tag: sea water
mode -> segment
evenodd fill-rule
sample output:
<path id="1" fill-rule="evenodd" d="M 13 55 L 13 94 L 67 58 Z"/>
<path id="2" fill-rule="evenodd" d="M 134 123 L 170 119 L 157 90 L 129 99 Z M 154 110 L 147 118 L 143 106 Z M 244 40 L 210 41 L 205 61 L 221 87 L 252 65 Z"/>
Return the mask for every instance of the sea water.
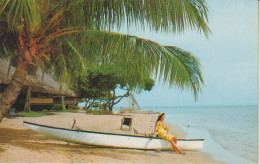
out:
<path id="1" fill-rule="evenodd" d="M 207 152 L 211 154 L 215 160 L 221 161 L 227 163 L 241 164 L 248 163 L 258 163 L 258 107 L 180 107 L 166 107 L 154 108 L 149 107 L 142 110 L 153 110 L 167 113 L 166 114 L 166 121 L 179 126 L 187 132 L 188 134 L 187 138 L 205 138 L 204 147 L 201 151 Z"/>

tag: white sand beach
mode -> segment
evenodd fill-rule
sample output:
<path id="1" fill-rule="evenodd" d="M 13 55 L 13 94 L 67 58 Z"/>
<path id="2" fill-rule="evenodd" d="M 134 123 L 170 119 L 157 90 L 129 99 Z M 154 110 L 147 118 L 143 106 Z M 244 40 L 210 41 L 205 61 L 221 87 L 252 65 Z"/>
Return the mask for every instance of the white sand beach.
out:
<path id="1" fill-rule="evenodd" d="M 209 163 L 219 163 L 221 162 L 214 161 L 209 154 L 198 151 L 186 151 L 187 154 L 183 156 L 170 151 L 161 151 L 161 152 L 126 149 L 102 148 L 85 145 L 73 144 L 57 140 L 44 136 L 26 128 L 22 124 L 23 121 L 28 121 L 36 123 L 65 128 L 70 128 L 73 124 L 73 119 L 75 118 L 77 127 L 81 129 L 94 131 L 127 134 L 134 134 L 133 130 L 127 132 L 128 126 L 121 130 L 120 129 L 122 115 L 88 115 L 84 113 L 57 113 L 57 115 L 38 117 L 20 117 L 12 119 L 4 118 L 0 125 L 0 162 L 3 163 L 60 163 L 185 163 L 189 164 L 196 163 L 194 164 Z M 140 132 L 145 133 L 149 133 L 153 131 L 157 115 L 139 114 L 130 115 L 133 117 L 133 127 L 137 129 Z M 180 138 L 184 138 L 187 135 L 177 126 L 167 124 L 170 128 L 171 133 Z"/>

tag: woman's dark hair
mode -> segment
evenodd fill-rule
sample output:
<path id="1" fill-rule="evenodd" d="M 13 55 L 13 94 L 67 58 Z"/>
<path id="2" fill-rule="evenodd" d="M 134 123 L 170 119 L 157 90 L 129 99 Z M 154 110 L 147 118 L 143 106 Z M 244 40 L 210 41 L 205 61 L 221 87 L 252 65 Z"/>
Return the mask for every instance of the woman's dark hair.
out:
<path id="1" fill-rule="evenodd" d="M 156 123 L 161 119 L 164 114 L 165 116 L 165 113 L 161 113 L 158 117 L 158 118 L 156 122 Z"/>

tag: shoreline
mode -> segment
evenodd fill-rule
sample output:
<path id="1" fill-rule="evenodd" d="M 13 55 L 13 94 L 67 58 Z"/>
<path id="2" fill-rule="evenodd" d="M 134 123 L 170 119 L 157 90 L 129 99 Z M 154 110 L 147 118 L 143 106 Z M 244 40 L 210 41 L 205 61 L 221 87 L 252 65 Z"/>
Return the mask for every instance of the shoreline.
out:
<path id="1" fill-rule="evenodd" d="M 224 148 L 220 143 L 218 143 L 210 133 L 210 132 L 204 129 L 200 129 L 192 127 L 181 127 L 185 132 L 189 131 L 188 135 L 187 136 L 188 138 L 194 136 L 198 137 L 197 136 L 197 134 L 203 135 L 205 140 L 204 149 L 203 149 L 199 151 L 204 152 L 212 155 L 213 160 L 214 160 L 226 163 L 241 163 L 254 164 L 258 163 L 254 161 L 244 157 L 244 156 L 237 154 L 229 150 Z"/>
<path id="2" fill-rule="evenodd" d="M 258 136 L 257 129 L 255 126 L 257 119 L 256 114 L 258 110 L 254 107 L 240 108 L 235 107 L 216 109 L 200 108 L 202 109 L 193 108 L 181 109 L 169 107 L 170 108 L 160 108 L 161 111 L 167 113 L 167 118 L 170 123 L 176 124 L 189 133 L 187 138 L 203 138 L 205 139 L 203 151 L 212 154 L 213 159 L 227 163 L 258 163 L 258 155 L 257 140 Z M 198 129 L 193 133 L 193 128 Z M 238 115 L 238 117 L 231 117 L 234 115 Z M 245 117 L 240 117 L 241 116 L 247 116 Z M 223 115 L 226 117 L 221 117 Z M 208 148 L 209 145 L 210 151 Z"/>
<path id="3" fill-rule="evenodd" d="M 14 163 L 18 162 L 29 163 L 51 163 L 55 162 L 70 163 L 76 162 L 99 163 L 169 163 L 173 161 L 177 163 L 220 163 L 222 162 L 215 161 L 210 154 L 198 151 L 186 151 L 187 154 L 184 156 L 174 153 L 171 151 L 162 151 L 160 152 L 128 149 L 103 148 L 92 146 L 67 143 L 67 142 L 55 140 L 32 131 L 22 126 L 22 121 L 29 121 L 52 126 L 54 125 L 59 127 L 70 128 L 73 123 L 73 119 L 76 118 L 76 125 L 82 129 L 125 134 L 133 133 L 133 131 L 120 130 L 120 126 L 122 115 L 89 115 L 82 113 L 58 113 L 57 115 L 37 117 L 22 117 L 11 119 L 4 118 L 0 126 L 0 131 L 2 134 L 0 137 L 0 148 L 4 150 L 0 152 L 0 162 L 5 163 L 10 162 Z M 154 122 L 158 115 L 140 115 L 136 114 L 132 115 L 133 119 L 133 126 L 143 132 L 148 132 L 153 131 L 154 126 Z M 177 132 L 173 134 L 180 138 L 185 137 L 187 134 L 179 127 L 175 125 L 171 125 L 167 124 L 172 131 Z"/>

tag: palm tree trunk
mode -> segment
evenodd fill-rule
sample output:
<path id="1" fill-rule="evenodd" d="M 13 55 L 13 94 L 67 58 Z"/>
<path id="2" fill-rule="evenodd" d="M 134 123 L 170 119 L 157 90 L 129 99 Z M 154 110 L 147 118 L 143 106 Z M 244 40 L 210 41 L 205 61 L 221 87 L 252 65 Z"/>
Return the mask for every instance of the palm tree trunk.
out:
<path id="1" fill-rule="evenodd" d="M 12 77 L 11 81 L 7 88 L 6 88 L 4 93 L 0 100 L 0 124 L 1 122 L 3 117 L 9 110 L 17 98 L 20 92 L 25 80 L 27 75 L 28 75 L 28 66 L 25 62 L 21 61 L 22 62 L 19 62 L 15 72 L 13 76 Z"/>
<path id="2" fill-rule="evenodd" d="M 31 111 L 30 104 L 31 90 L 31 86 L 29 86 L 27 90 L 26 99 L 24 109 L 25 112 L 30 112 Z"/>

